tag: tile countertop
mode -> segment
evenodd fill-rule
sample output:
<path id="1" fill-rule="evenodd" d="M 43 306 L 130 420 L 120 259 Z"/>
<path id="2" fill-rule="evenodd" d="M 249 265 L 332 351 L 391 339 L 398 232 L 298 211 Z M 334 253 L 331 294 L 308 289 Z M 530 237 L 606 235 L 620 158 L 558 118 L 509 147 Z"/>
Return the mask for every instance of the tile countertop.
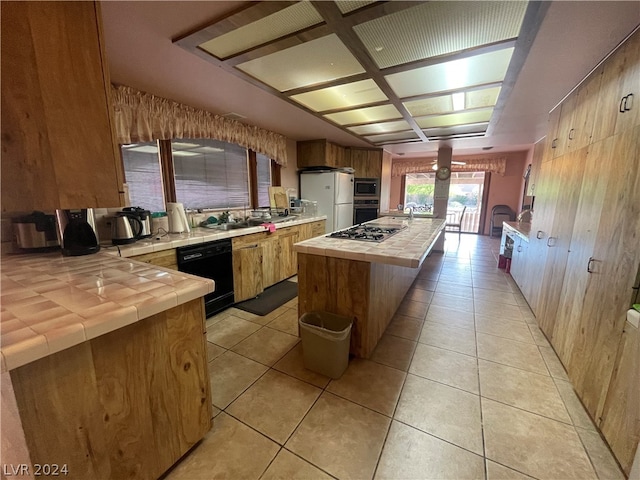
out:
<path id="1" fill-rule="evenodd" d="M 529 242 L 530 233 L 531 229 L 531 223 L 525 222 L 503 222 L 503 227 L 508 233 L 512 233 L 520 237 L 527 242 Z"/>
<path id="2" fill-rule="evenodd" d="M 103 253 L 74 257 L 65 257 L 58 252 L 45 254 L 15 254 L 2 257 L 0 312 L 0 349 L 1 371 L 5 372 L 110 332 L 214 291 L 214 282 L 211 280 Z"/>
<path id="3" fill-rule="evenodd" d="M 190 233 L 176 234 L 164 234 L 159 237 L 154 236 L 146 240 L 142 240 L 130 245 L 122 245 L 118 248 L 111 245 L 104 245 L 103 250 L 107 253 L 124 257 L 128 257 L 150 253 L 184 246 L 212 241 L 255 233 L 265 232 L 268 228 L 261 226 L 257 226 L 223 231 L 200 227 L 192 228 Z M 307 217 L 302 216 L 298 219 L 284 222 L 276 223 L 276 228 L 280 229 L 303 224 L 322 220 L 326 220 L 326 215 L 321 216 Z"/>
<path id="4" fill-rule="evenodd" d="M 433 246 L 440 233 L 445 228 L 445 221 L 441 219 L 435 219 L 415 218 L 411 220 L 397 217 L 383 217 L 366 223 L 373 224 L 395 225 L 401 224 L 407 227 L 402 231 L 379 243 L 344 239 L 331 238 L 326 236 L 318 237 L 294 244 L 296 252 L 377 263 L 388 264 L 413 268 L 419 268 Z"/>

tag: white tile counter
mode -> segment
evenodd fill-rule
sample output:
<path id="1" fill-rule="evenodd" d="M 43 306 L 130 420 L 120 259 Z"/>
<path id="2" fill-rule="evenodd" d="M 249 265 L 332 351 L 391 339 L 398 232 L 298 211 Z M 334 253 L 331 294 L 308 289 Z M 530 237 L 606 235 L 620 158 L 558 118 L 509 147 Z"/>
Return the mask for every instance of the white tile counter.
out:
<path id="1" fill-rule="evenodd" d="M 75 257 L 64 257 L 59 252 L 47 254 L 17 254 L 2 257 L 0 324 L 0 346 L 1 372 L 7 371 L 113 331 L 214 291 L 214 281 L 102 253 Z"/>
<path id="2" fill-rule="evenodd" d="M 393 265 L 414 268 L 419 268 L 445 226 L 445 221 L 441 219 L 434 219 L 418 218 L 410 219 L 387 217 L 383 217 L 366 223 L 370 224 L 401 225 L 408 227 L 380 243 L 333 238 L 326 236 L 318 237 L 294 244 L 296 252 L 317 255 Z"/>
<path id="3" fill-rule="evenodd" d="M 262 226 L 254 226 L 256 227 L 239 228 L 226 231 L 202 227 L 192 228 L 191 232 L 179 234 L 163 234 L 144 240 L 140 240 L 133 244 L 116 247 L 111 245 L 103 245 L 103 250 L 108 253 L 125 257 L 135 256 L 190 245 L 229 238 L 267 231 L 267 228 Z M 322 220 L 326 220 L 326 215 L 309 217 L 302 215 L 299 219 L 276 223 L 276 229 L 281 229 Z"/>

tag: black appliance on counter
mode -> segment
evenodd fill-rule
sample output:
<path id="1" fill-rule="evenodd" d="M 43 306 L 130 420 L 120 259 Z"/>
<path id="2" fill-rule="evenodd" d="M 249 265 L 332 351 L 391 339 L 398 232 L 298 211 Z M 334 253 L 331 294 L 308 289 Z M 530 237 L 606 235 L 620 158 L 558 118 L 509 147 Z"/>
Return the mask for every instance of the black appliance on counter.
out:
<path id="1" fill-rule="evenodd" d="M 94 212 L 90 207 L 86 209 L 78 209 L 56 210 L 56 216 L 58 228 L 58 234 L 62 248 L 62 254 L 65 256 L 78 256 L 96 253 L 100 250 L 97 233 Z"/>
<path id="2" fill-rule="evenodd" d="M 230 238 L 206 243 L 177 248 L 177 255 L 178 271 L 214 280 L 215 284 L 215 290 L 204 297 L 206 314 L 207 318 L 235 303 L 233 285 L 232 243 Z"/>
<path id="3" fill-rule="evenodd" d="M 378 218 L 379 200 L 378 198 L 370 198 L 354 197 L 354 219 L 353 223 L 356 225 L 370 221 Z"/>

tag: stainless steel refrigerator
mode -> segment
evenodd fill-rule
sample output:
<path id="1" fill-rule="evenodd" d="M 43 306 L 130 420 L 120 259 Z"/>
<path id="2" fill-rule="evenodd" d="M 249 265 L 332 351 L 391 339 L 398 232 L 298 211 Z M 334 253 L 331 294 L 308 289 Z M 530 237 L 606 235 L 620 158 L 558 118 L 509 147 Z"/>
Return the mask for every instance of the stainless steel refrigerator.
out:
<path id="1" fill-rule="evenodd" d="M 326 233 L 346 228 L 353 225 L 353 200 L 354 174 L 340 171 L 322 171 L 301 171 L 300 176 L 300 198 L 318 202 L 318 215 L 327 215 L 326 228 Z"/>

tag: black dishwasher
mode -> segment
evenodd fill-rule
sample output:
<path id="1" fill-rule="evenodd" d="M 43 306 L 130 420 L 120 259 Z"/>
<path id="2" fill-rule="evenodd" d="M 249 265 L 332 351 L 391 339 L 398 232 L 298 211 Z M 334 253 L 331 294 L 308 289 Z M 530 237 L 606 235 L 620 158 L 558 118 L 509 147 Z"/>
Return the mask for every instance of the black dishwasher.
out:
<path id="1" fill-rule="evenodd" d="M 230 239 L 225 239 L 205 243 L 177 248 L 177 259 L 179 271 L 206 278 L 213 279 L 215 283 L 215 289 L 213 293 L 208 294 L 204 297 L 206 314 L 207 318 L 224 309 L 234 304 L 233 277 L 232 252 L 232 243 Z"/>

